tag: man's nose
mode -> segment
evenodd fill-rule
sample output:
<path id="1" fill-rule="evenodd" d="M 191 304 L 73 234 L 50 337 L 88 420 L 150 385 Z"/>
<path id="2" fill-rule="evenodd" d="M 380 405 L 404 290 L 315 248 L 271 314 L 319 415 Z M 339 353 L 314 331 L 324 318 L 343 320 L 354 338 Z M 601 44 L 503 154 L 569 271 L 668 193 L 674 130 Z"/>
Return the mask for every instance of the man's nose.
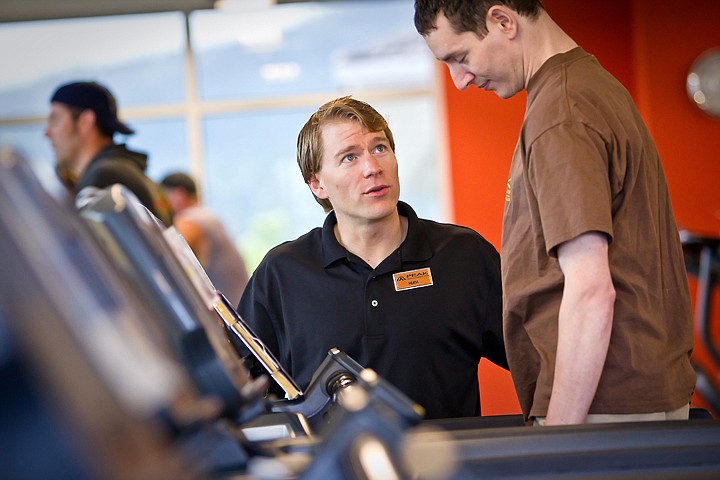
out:
<path id="1" fill-rule="evenodd" d="M 379 162 L 377 158 L 370 152 L 366 152 L 363 157 L 364 173 L 369 176 L 369 175 L 376 174 L 382 170 Z"/>
<path id="2" fill-rule="evenodd" d="M 468 71 L 464 67 L 458 66 L 449 66 L 450 74 L 454 84 L 458 90 L 464 90 L 473 82 L 474 76 Z"/>

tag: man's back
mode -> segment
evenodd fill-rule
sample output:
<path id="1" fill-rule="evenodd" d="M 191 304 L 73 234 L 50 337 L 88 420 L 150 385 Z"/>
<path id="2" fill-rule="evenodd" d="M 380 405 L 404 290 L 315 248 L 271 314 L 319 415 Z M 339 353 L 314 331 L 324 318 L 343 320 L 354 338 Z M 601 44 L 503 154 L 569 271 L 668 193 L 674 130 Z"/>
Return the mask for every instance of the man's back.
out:
<path id="1" fill-rule="evenodd" d="M 221 222 L 209 209 L 196 204 L 175 213 L 174 220 L 179 230 L 184 231 L 186 227 L 199 229 L 203 244 L 202 265 L 208 276 L 218 290 L 225 295 L 232 305 L 237 305 L 248 280 L 248 272 L 243 259 L 224 226 Z"/>
<path id="2" fill-rule="evenodd" d="M 146 175 L 144 171 L 147 163 L 147 155 L 129 150 L 123 145 L 113 144 L 99 151 L 82 174 L 75 187 L 76 194 L 80 193 L 82 189 L 89 186 L 102 189 L 116 183 L 124 184 L 137 196 L 139 201 L 168 226 L 172 225 L 172 215 L 169 204 L 162 189 Z"/>

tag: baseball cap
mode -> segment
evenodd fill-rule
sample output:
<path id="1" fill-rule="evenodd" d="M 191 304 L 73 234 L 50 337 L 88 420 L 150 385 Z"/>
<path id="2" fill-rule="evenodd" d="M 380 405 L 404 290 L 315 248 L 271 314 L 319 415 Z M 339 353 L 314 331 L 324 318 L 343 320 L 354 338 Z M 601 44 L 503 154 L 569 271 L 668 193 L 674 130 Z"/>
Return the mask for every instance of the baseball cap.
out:
<path id="1" fill-rule="evenodd" d="M 85 81 L 81 82 L 73 82 L 60 86 L 53 94 L 51 98 L 51 102 L 58 102 L 83 109 L 89 109 L 94 111 L 97 118 L 98 123 L 111 133 L 119 132 L 126 135 L 134 134 L 134 131 L 118 119 L 117 114 L 117 106 L 115 98 L 107 88 L 96 82 L 90 81 Z"/>

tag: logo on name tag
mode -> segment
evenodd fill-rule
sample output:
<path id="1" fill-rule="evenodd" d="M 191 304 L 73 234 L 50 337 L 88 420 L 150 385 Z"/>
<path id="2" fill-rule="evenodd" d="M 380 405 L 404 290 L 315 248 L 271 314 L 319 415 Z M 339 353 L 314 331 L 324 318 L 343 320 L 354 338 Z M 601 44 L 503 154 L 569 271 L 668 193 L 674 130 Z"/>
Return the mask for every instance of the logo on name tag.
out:
<path id="1" fill-rule="evenodd" d="M 392 274 L 396 292 L 399 291 L 429 286 L 433 285 L 433 281 L 431 271 L 429 267 L 426 268 Z"/>

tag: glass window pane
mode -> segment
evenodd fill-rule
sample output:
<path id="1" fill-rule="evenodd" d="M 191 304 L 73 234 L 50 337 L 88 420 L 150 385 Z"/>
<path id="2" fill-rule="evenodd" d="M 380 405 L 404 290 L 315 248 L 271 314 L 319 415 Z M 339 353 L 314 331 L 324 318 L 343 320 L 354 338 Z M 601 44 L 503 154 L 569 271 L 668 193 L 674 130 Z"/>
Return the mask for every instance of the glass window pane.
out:
<path id="1" fill-rule="evenodd" d="M 229 116 L 211 116 L 204 121 L 206 140 L 203 198 L 205 204 L 219 215 L 245 255 L 249 268 L 253 269 L 269 249 L 285 240 L 291 240 L 322 224 L 325 216 L 321 206 L 315 202 L 309 189 L 304 183 L 295 157 L 297 135 L 316 107 L 290 109 L 279 111 L 255 111 Z M 411 204 L 420 216 L 441 220 L 443 179 L 440 174 L 435 131 L 435 104 L 431 99 L 422 96 L 396 100 L 370 102 L 389 122 L 395 138 L 401 186 L 401 199 Z"/>
<path id="2" fill-rule="evenodd" d="M 150 120 L 127 121 L 137 133 L 126 138 L 125 141 L 130 149 L 144 152 L 149 155 L 147 172 L 148 176 L 157 181 L 172 171 L 191 171 L 189 148 L 187 141 L 187 127 L 184 119 L 154 119 Z"/>
<path id="3" fill-rule="evenodd" d="M 42 183 L 51 194 L 61 197 L 67 195 L 65 188 L 60 182 L 55 172 L 55 157 L 49 142 L 44 136 L 45 123 L 30 123 L 0 127 L 0 148 L 9 148 L 17 152 L 28 161 Z"/>
<path id="4" fill-rule="evenodd" d="M 75 80 L 96 80 L 106 85 L 115 95 L 121 108 L 134 105 L 159 104 L 182 101 L 185 96 L 185 72 L 184 53 L 186 40 L 184 14 L 168 13 L 0 24 L 0 55 L 3 73 L 0 77 L 0 118 L 46 116 L 48 108 L 49 97 L 58 85 Z M 4 48 L 10 45 L 21 46 L 21 48 Z"/>
<path id="5" fill-rule="evenodd" d="M 294 238 L 308 230 L 307 226 L 319 225 L 324 217 L 322 209 L 312 198 L 308 187 L 304 184 L 295 160 L 295 144 L 297 133 L 314 110 L 309 108 L 278 111 L 249 111 L 238 115 L 209 117 L 203 122 L 206 142 L 203 194 L 204 203 L 219 215 L 245 255 L 248 268 L 254 268 L 268 249 L 282 241 Z"/>
<path id="6" fill-rule="evenodd" d="M 191 29 L 201 98 L 207 100 L 275 98 L 282 96 L 345 91 L 349 89 L 394 88 L 429 88 L 433 81 L 433 60 L 424 42 L 413 26 L 413 3 L 406 0 L 377 2 L 342 2 L 277 5 L 262 11 L 237 13 L 218 11 L 196 11 L 191 16 Z"/>
<path id="7" fill-rule="evenodd" d="M 45 164 L 50 166 L 54 166 L 54 155 L 48 139 L 44 135 L 45 123 L 27 123 L 29 124 L 5 125 L 0 127 L 0 146 L 15 149 L 23 154 L 28 161 L 34 164 Z"/>

